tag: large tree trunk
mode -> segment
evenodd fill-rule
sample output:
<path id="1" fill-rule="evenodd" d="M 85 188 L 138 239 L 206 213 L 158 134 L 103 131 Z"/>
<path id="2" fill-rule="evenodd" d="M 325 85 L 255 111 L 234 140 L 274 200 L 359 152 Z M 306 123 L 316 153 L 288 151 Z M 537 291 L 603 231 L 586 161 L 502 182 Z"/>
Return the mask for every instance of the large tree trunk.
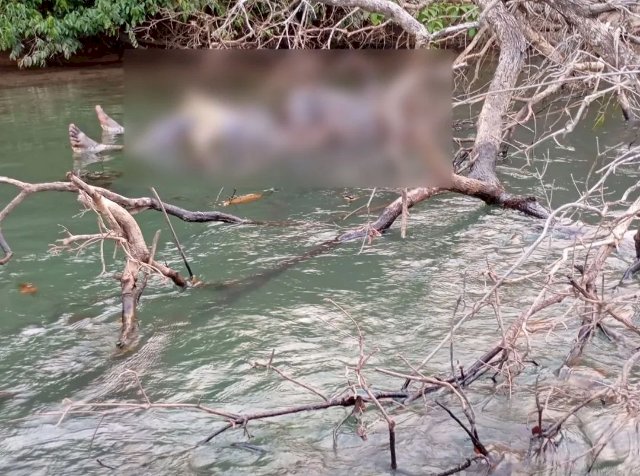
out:
<path id="1" fill-rule="evenodd" d="M 500 46 L 499 61 L 490 85 L 490 89 L 478 119 L 476 140 L 471 154 L 472 164 L 469 177 L 495 185 L 499 184 L 495 170 L 502 137 L 502 125 L 513 94 L 510 90 L 514 87 L 524 63 L 524 56 L 527 45 L 523 34 L 516 20 L 501 2 L 496 3 L 492 0 L 478 0 L 477 2 L 486 12 L 486 20 L 497 36 Z"/>

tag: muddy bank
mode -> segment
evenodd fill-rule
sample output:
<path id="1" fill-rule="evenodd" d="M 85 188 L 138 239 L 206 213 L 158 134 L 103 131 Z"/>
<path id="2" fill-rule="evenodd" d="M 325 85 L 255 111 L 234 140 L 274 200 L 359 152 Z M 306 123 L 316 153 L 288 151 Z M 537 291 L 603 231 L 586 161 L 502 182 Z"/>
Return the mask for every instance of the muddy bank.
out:
<path id="1" fill-rule="evenodd" d="M 116 54 L 112 54 L 93 56 L 78 56 L 61 66 L 50 66 L 43 68 L 20 69 L 15 61 L 10 60 L 8 52 L 0 53 L 0 88 L 22 87 L 49 83 L 82 81 L 91 80 L 99 81 L 110 80 L 123 80 L 123 60 Z"/>

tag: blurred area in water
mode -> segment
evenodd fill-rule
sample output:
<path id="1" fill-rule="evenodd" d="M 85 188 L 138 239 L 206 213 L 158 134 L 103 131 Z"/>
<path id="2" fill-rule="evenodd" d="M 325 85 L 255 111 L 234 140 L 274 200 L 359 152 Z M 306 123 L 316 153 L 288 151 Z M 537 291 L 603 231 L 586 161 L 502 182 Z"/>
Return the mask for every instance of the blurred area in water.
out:
<path id="1" fill-rule="evenodd" d="M 379 50 L 290 51 L 286 50 L 211 50 L 182 52 L 143 50 L 128 55 L 125 62 L 127 126 L 132 133 L 127 138 L 127 146 L 139 158 L 232 181 L 239 186 L 246 185 L 279 187 L 293 182 L 310 187 L 367 186 L 422 186 L 440 182 L 451 173 L 451 57 L 429 50 L 408 50 L 401 53 Z"/>

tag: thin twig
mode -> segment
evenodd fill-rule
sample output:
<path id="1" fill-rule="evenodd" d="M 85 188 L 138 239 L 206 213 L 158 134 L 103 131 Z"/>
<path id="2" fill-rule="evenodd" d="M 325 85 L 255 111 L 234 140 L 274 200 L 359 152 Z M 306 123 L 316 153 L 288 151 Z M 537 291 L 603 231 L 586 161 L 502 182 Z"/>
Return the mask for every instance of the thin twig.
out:
<path id="1" fill-rule="evenodd" d="M 169 227 L 171 232 L 176 246 L 188 271 L 191 281 L 193 281 L 194 275 L 181 245 L 179 241 L 176 233 L 171 223 L 163 203 L 154 187 L 151 187 L 151 190 L 160 205 L 162 211 L 166 222 Z"/>

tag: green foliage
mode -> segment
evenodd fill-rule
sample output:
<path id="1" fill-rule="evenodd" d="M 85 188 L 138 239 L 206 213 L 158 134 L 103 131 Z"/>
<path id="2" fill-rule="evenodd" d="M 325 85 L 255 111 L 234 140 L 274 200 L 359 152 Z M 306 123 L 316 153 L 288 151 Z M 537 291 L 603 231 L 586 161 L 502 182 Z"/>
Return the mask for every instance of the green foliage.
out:
<path id="1" fill-rule="evenodd" d="M 447 27 L 462 22 L 478 20 L 479 12 L 477 6 L 471 3 L 455 3 L 443 1 L 439 1 L 430 4 L 418 13 L 417 19 L 426 26 L 430 33 L 435 33 Z M 477 32 L 474 28 L 468 31 L 469 37 L 473 37 Z"/>
<path id="2" fill-rule="evenodd" d="M 382 14 L 374 13 L 370 13 L 370 20 L 373 26 L 377 26 L 381 24 L 384 20 L 384 16 Z"/>
<path id="3" fill-rule="evenodd" d="M 0 51 L 10 51 L 10 58 L 18 61 L 20 67 L 44 66 L 49 60 L 62 58 L 68 59 L 81 48 L 89 40 L 98 40 L 103 43 L 114 40 L 121 32 L 134 39 L 131 29 L 157 14 L 162 8 L 182 12 L 186 15 L 209 4 L 208 0 L 88 0 L 0 0 Z"/>
<path id="4" fill-rule="evenodd" d="M 69 58 L 87 46 L 109 46 L 123 40 L 135 46 L 138 42 L 132 30 L 147 21 L 157 17 L 164 11 L 179 12 L 186 22 L 194 12 L 205 10 L 216 16 L 223 16 L 234 2 L 230 0 L 0 0 L 0 51 L 9 51 L 10 57 L 23 67 L 43 66 L 50 62 Z M 417 13 L 417 17 L 432 33 L 457 23 L 478 19 L 478 8 L 466 0 L 455 2 L 440 0 L 429 5 Z M 368 19 L 372 25 L 381 25 L 386 20 L 382 14 L 370 13 Z M 236 20 L 238 29 L 245 24 L 240 16 Z M 260 2 L 257 8 L 265 8 L 268 15 L 268 6 Z M 470 30 L 468 34 L 474 36 L 476 30 Z"/>

